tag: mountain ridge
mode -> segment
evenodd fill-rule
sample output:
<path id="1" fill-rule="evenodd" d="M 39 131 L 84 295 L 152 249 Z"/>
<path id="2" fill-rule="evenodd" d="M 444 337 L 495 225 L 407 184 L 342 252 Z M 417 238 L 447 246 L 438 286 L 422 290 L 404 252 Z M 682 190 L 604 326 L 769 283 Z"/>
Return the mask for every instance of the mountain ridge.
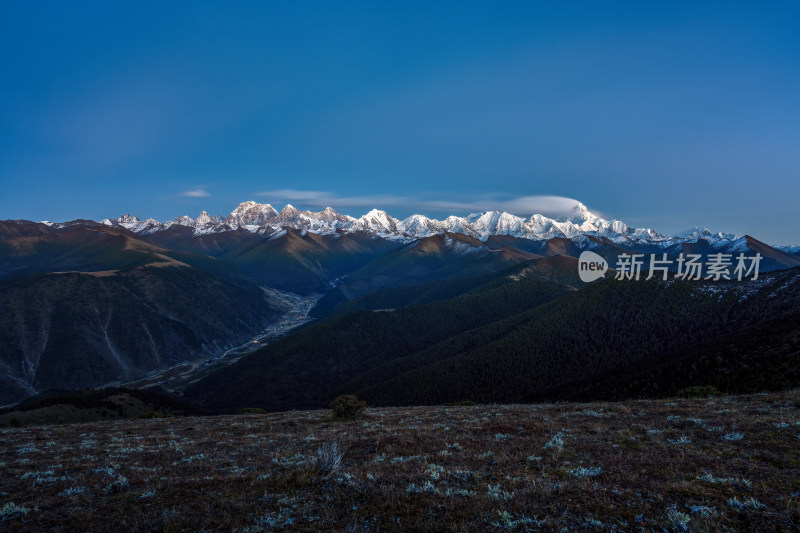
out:
<path id="1" fill-rule="evenodd" d="M 113 219 L 103 219 L 99 223 L 128 229 L 136 233 L 147 235 L 167 230 L 175 225 L 191 228 L 194 236 L 243 229 L 255 234 L 268 237 L 277 235 L 285 228 L 325 235 L 334 235 L 338 233 L 365 232 L 392 240 L 409 241 L 446 232 L 463 234 L 485 241 L 492 236 L 507 235 L 526 239 L 543 240 L 554 238 L 580 239 L 586 236 L 603 237 L 617 244 L 648 244 L 666 248 L 685 242 L 703 239 L 725 246 L 743 237 L 732 233 L 712 232 L 708 228 L 695 227 L 673 234 L 664 234 L 649 228 L 637 228 L 615 219 L 608 220 L 594 213 L 583 203 L 577 202 L 573 207 L 572 216 L 553 218 L 540 214 L 520 216 L 504 211 L 488 211 L 459 216 L 452 215 L 440 220 L 416 213 L 402 220 L 392 216 L 385 211 L 374 209 L 358 218 L 339 213 L 329 206 L 318 212 L 301 211 L 288 203 L 280 212 L 269 203 L 260 204 L 254 201 L 247 201 L 239 204 L 227 217 L 211 216 L 204 210 L 197 218 L 183 216 L 164 222 L 151 218 L 142 220 L 129 214 Z M 53 223 L 45 220 L 44 224 L 57 226 L 70 223 Z M 790 246 L 779 247 L 791 253 L 795 250 Z"/>

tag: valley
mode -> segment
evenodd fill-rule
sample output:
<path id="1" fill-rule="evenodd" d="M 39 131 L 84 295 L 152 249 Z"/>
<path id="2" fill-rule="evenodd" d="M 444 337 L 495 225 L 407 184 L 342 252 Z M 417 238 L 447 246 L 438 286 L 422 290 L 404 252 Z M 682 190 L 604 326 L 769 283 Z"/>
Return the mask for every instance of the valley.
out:
<path id="1" fill-rule="evenodd" d="M 305 297 L 289 293 L 279 293 L 279 297 L 288 307 L 288 311 L 265 329 L 249 340 L 212 357 L 203 358 L 179 364 L 167 369 L 123 383 L 117 382 L 107 383 L 104 387 L 121 387 L 141 389 L 157 386 L 169 392 L 179 392 L 213 372 L 236 362 L 244 356 L 258 350 L 268 343 L 287 334 L 313 320 L 308 314 L 318 300 L 319 296 Z"/>

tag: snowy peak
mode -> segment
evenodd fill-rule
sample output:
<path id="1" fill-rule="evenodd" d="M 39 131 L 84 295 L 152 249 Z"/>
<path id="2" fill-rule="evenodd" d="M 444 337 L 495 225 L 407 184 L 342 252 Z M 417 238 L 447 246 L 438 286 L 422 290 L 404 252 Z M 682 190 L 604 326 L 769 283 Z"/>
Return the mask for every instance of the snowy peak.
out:
<path id="1" fill-rule="evenodd" d="M 727 240 L 734 241 L 740 238 L 739 236 L 729 233 L 717 232 L 719 233 L 713 233 L 707 228 L 696 227 L 674 234 L 672 237 L 676 239 L 685 240 L 695 240 L 699 238 L 710 240 Z"/>
<path id="2" fill-rule="evenodd" d="M 706 228 L 697 227 L 693 227 L 673 235 L 674 238 L 686 238 L 711 237 L 712 233 Z"/>
<path id="3" fill-rule="evenodd" d="M 574 205 L 574 213 L 571 217 L 556 219 L 535 213 L 527 218 L 506 212 L 490 211 L 469 214 L 465 217 L 450 216 L 442 220 L 432 219 L 420 214 L 414 214 L 401 221 L 381 210 L 374 209 L 358 218 L 344 215 L 329 207 L 317 212 L 299 210 L 289 203 L 279 212 L 269 204 L 247 201 L 240 204 L 225 218 L 209 215 L 205 210 L 195 219 L 185 215 L 163 224 L 153 219 L 142 221 L 129 213 L 113 220 L 103 220 L 104 224 L 123 227 L 138 233 L 148 234 L 167 229 L 174 225 L 190 227 L 195 235 L 223 232 L 241 228 L 260 235 L 273 235 L 285 229 L 290 229 L 318 234 L 333 234 L 341 232 L 365 232 L 385 238 L 407 242 L 446 233 L 459 234 L 484 241 L 495 234 L 534 240 L 569 239 L 577 242 L 588 237 L 605 239 L 619 245 L 642 243 L 652 244 L 666 249 L 681 243 L 703 239 L 727 246 L 740 237 L 727 233 L 713 233 L 705 228 L 695 228 L 670 236 L 663 235 L 649 228 L 634 228 L 618 220 L 607 220 L 594 213 L 585 205 L 579 202 Z"/>
<path id="4" fill-rule="evenodd" d="M 366 230 L 381 234 L 396 233 L 398 229 L 397 226 L 398 220 L 391 217 L 384 211 L 374 209 L 369 212 L 358 219 L 357 221 L 361 227 Z"/>
<path id="5" fill-rule="evenodd" d="M 435 222 L 422 215 L 413 215 L 398 223 L 398 229 L 402 232 L 417 237 L 428 236 L 440 233 L 445 230 L 446 226 L 436 220 Z"/>
<path id="6" fill-rule="evenodd" d="M 305 212 L 306 216 L 313 218 L 317 218 L 321 220 L 343 220 L 347 218 L 336 211 L 331 207 L 327 207 L 323 210 L 318 212 Z"/>
<path id="7" fill-rule="evenodd" d="M 129 214 L 125 214 L 114 220 L 107 219 L 102 221 L 103 224 L 125 228 L 136 233 L 151 233 L 160 229 L 163 225 L 155 219 L 149 218 L 143 221 Z"/>
<path id="8" fill-rule="evenodd" d="M 115 220 L 121 225 L 130 225 L 138 223 L 140 220 L 136 217 L 126 213 L 117 219 Z"/>
<path id="9" fill-rule="evenodd" d="M 200 215 L 197 217 L 195 221 L 196 225 L 201 225 L 199 226 L 210 224 L 215 221 L 214 220 L 206 211 L 202 211 Z"/>
<path id="10" fill-rule="evenodd" d="M 258 226 L 266 224 L 270 221 L 277 217 L 278 213 L 270 204 L 262 204 L 252 201 L 248 201 L 240 204 L 235 208 L 225 220 L 226 223 L 233 226 L 241 226 L 254 225 Z"/>
<path id="11" fill-rule="evenodd" d="M 180 216 L 173 220 L 168 222 L 167 225 L 169 226 L 177 224 L 183 226 L 192 227 L 196 224 L 193 218 L 188 216 Z"/>
<path id="12" fill-rule="evenodd" d="M 524 222 L 524 218 L 505 212 L 489 211 L 478 216 L 472 221 L 471 225 L 481 236 L 496 235 L 500 234 L 505 235 L 509 235 L 517 233 L 521 230 Z"/>
<path id="13" fill-rule="evenodd" d="M 290 204 L 287 204 L 281 211 L 278 216 L 283 219 L 291 219 L 297 217 L 300 213 L 300 211 Z"/>
<path id="14" fill-rule="evenodd" d="M 585 222 L 593 223 L 602 220 L 602 219 L 590 211 L 587 206 L 579 202 L 573 207 L 576 213 L 573 217 L 571 217 L 570 221 L 577 225 L 581 225 Z"/>

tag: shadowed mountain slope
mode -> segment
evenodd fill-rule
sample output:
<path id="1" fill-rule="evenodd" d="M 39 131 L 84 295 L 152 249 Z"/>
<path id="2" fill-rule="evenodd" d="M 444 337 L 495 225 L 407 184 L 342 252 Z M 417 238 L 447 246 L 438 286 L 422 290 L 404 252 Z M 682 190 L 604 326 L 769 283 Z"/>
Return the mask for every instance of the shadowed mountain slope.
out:
<path id="1" fill-rule="evenodd" d="M 268 294 L 236 268 L 207 256 L 166 250 L 145 241 L 125 229 L 79 225 L 54 230 L 42 224 L 39 234 L 17 235 L 0 241 L 0 263 L 6 276 L 0 285 L 0 403 L 12 402 L 50 388 L 75 388 L 97 386 L 220 351 L 233 342 L 245 340 L 282 314 L 286 306 Z"/>
<path id="2" fill-rule="evenodd" d="M 272 344 L 229 367 L 214 373 L 186 390 L 187 399 L 209 409 L 224 410 L 246 405 L 258 405 L 273 409 L 305 408 L 328 404 L 335 389 L 354 377 L 395 358 L 414 353 L 451 336 L 501 319 L 564 295 L 569 289 L 557 285 L 529 280 L 517 282 L 507 279 L 505 283 L 465 294 L 451 299 L 389 311 L 367 311 L 337 317 L 308 327 Z"/>
<path id="3" fill-rule="evenodd" d="M 201 406 L 225 411 L 248 404 L 273 409 L 322 407 L 338 394 L 353 393 L 375 405 L 433 404 L 468 399 L 480 402 L 515 402 L 582 394 L 582 400 L 629 395 L 656 396 L 714 380 L 724 391 L 752 391 L 755 387 L 782 388 L 800 385 L 795 359 L 800 345 L 800 278 L 797 270 L 771 273 L 756 282 L 601 281 L 577 291 L 524 278 L 524 274 L 487 282 L 482 288 L 451 299 L 391 311 L 361 312 L 333 318 L 290 336 L 195 385 L 186 395 Z M 759 379 L 747 381 L 747 368 L 759 368 Z M 739 346 L 735 349 L 725 348 L 734 338 Z M 716 375 L 701 371 L 712 367 Z"/>

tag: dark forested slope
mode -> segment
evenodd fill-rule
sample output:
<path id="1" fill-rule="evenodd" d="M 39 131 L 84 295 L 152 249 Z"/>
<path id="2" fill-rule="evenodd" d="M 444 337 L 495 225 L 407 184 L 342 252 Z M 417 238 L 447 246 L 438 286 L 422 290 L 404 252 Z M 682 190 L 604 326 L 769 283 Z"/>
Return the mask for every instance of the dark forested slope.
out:
<path id="1" fill-rule="evenodd" d="M 582 399 L 669 394 L 685 386 L 712 383 L 731 391 L 792 387 L 800 384 L 796 368 L 800 329 L 800 279 L 797 269 L 767 274 L 756 282 L 604 281 L 579 290 L 521 278 L 495 287 L 491 281 L 482 289 L 439 302 L 382 312 L 362 312 L 336 317 L 291 336 L 198 383 L 187 395 L 200 405 L 222 410 L 251 404 L 272 409 L 319 407 L 340 393 L 354 393 L 376 405 L 428 404 L 469 399 L 481 402 L 513 402 L 547 398 L 578 397 Z M 758 369 L 757 377 L 747 370 Z"/>

